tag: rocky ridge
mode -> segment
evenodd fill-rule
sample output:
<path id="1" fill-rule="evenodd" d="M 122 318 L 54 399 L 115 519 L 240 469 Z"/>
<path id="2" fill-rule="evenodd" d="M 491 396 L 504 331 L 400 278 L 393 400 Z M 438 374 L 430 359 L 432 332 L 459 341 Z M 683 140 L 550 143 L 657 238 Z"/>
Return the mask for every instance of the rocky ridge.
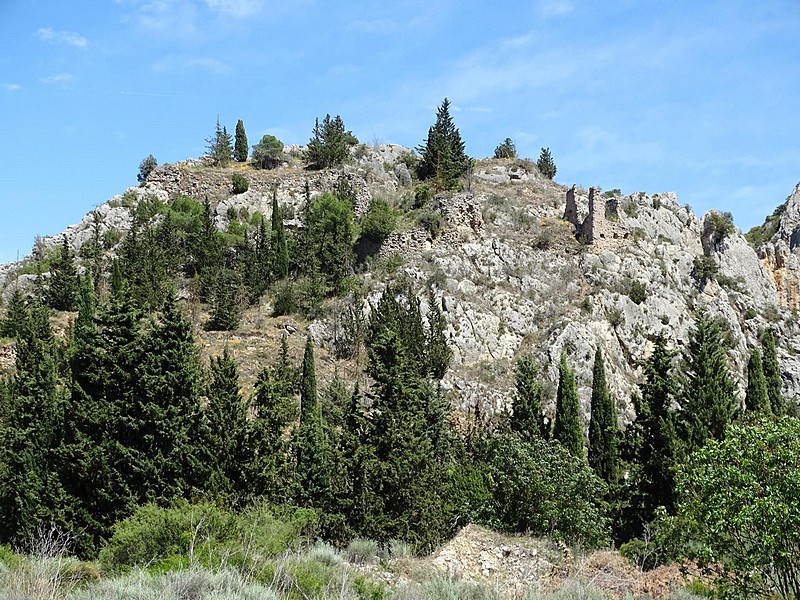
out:
<path id="1" fill-rule="evenodd" d="M 424 308 L 429 286 L 443 309 L 455 358 L 443 383 L 456 406 L 489 415 L 506 409 L 513 394 L 513 367 L 521 353 L 536 354 L 549 381 L 556 381 L 558 359 L 563 350 L 576 371 L 585 423 L 588 419 L 592 362 L 596 347 L 605 350 L 609 382 L 625 422 L 634 417 L 629 398 L 643 376 L 639 365 L 651 352 L 651 336 L 662 332 L 674 347 L 682 348 L 699 309 L 727 322 L 731 341 L 730 363 L 741 384 L 749 353 L 766 326 L 777 332 L 785 395 L 796 400 L 800 393 L 800 330 L 794 317 L 800 285 L 800 183 L 790 197 L 775 235 L 755 252 L 738 231 L 712 245 L 709 214 L 698 218 L 671 193 L 618 195 L 575 189 L 575 216 L 583 222 L 593 208 L 595 221 L 613 220 L 613 230 L 626 235 L 594 239 L 590 245 L 576 240 L 576 228 L 563 218 L 569 190 L 541 177 L 522 161 L 480 160 L 464 193 L 437 195 L 433 204 L 446 223 L 437 237 L 413 225 L 391 234 L 378 251 L 378 257 L 393 257 L 400 266 L 389 275 L 366 274 L 368 297 L 374 301 L 392 280 L 405 279 L 418 284 Z M 64 232 L 76 251 L 93 236 L 127 232 L 136 206 L 150 196 L 163 200 L 182 194 L 209 201 L 215 209 L 218 226 L 224 227 L 232 211 L 258 211 L 269 217 L 273 192 L 295 225 L 308 188 L 312 197 L 335 188 L 343 174 L 357 198 L 356 214 L 363 214 L 372 198 L 383 197 L 398 205 L 415 193 L 403 158 L 409 151 L 395 144 L 362 149 L 356 160 L 341 171 L 308 172 L 288 166 L 274 171 L 245 171 L 251 187 L 244 194 L 232 195 L 230 170 L 201 168 L 189 163 L 157 167 L 146 183 L 108 201 Z M 324 348 L 332 349 L 339 327 L 335 311 L 328 311 L 308 328 Z M 712 257 L 720 267 L 716 278 L 701 286 L 692 274 L 694 259 L 700 256 Z M 40 255 L 63 239 L 63 234 L 38 240 L 32 256 Z M 15 280 L 13 265 L 0 267 L 0 287 Z"/>

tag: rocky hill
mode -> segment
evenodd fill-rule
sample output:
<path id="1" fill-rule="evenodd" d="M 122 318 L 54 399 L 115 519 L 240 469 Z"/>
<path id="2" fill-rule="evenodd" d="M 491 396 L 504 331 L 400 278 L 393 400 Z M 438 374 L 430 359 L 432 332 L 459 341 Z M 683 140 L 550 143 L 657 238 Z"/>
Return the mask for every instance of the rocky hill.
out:
<path id="1" fill-rule="evenodd" d="M 556 381 L 559 356 L 563 349 L 576 372 L 585 420 L 588 416 L 592 362 L 596 347 L 605 351 L 609 382 L 625 422 L 633 418 L 630 397 L 643 376 L 639 364 L 651 351 L 651 336 L 662 332 L 676 349 L 683 346 L 699 310 L 724 319 L 731 339 L 730 366 L 741 382 L 750 351 L 766 327 L 776 331 L 785 395 L 796 400 L 800 394 L 800 331 L 796 317 L 800 286 L 800 183 L 781 209 L 760 230 L 756 249 L 723 216 L 713 212 L 698 218 L 671 193 L 621 195 L 615 192 L 563 187 L 540 176 L 528 161 L 490 159 L 478 161 L 463 193 L 438 195 L 433 202 L 444 223 L 437 235 L 411 223 L 391 234 L 378 249 L 364 276 L 369 300 L 374 301 L 391 281 L 408 280 L 415 284 L 426 307 L 428 286 L 445 314 L 454 358 L 443 383 L 453 402 L 467 412 L 479 408 L 484 415 L 505 409 L 512 395 L 514 362 L 524 352 L 536 355 L 549 381 Z M 343 172 L 356 196 L 356 214 L 362 214 L 376 196 L 402 207 L 414 194 L 414 183 L 404 160 L 408 150 L 392 144 L 371 148 L 361 146 L 353 162 L 339 171 L 308 172 L 290 163 L 273 171 L 245 170 L 250 190 L 234 196 L 231 187 L 231 171 L 200 166 L 196 161 L 158 167 L 143 184 L 109 200 L 62 234 L 37 240 L 31 258 L 42 257 L 66 235 L 76 252 L 97 234 L 111 241 L 109 253 L 131 225 L 133 210 L 148 197 L 167 199 L 182 193 L 213 205 L 218 227 L 224 228 L 230 216 L 244 210 L 270 216 L 273 190 L 288 212 L 287 227 L 302 227 L 299 217 L 307 186 L 312 196 L 334 189 Z M 295 326 L 309 330 L 334 364 L 333 349 L 340 333 L 340 303 L 331 302 L 313 322 L 298 321 Z M 270 322 L 268 306 L 258 306 L 259 319 L 244 319 L 245 333 L 257 341 L 259 330 L 287 326 L 286 320 Z M 0 265 L 0 289 L 31 280 L 23 264 Z M 704 277 L 697 269 L 697 258 L 717 267 L 717 272 Z M 232 336 L 205 336 L 206 344 L 217 347 Z"/>

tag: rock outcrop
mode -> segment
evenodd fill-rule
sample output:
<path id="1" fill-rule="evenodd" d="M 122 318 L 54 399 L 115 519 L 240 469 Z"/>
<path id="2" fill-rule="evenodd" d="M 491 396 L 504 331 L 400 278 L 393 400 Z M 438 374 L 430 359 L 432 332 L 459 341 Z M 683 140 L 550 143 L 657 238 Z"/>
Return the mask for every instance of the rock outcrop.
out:
<path id="1" fill-rule="evenodd" d="M 388 275 L 371 274 L 366 280 L 367 293 L 376 298 L 394 277 L 415 282 L 425 310 L 428 287 L 443 310 L 454 358 L 443 384 L 456 406 L 486 415 L 507 410 L 512 397 L 514 362 L 525 352 L 537 356 L 546 378 L 556 382 L 558 359 L 563 350 L 576 372 L 585 423 L 588 419 L 592 363 L 596 348 L 604 349 L 609 382 L 624 421 L 634 418 L 630 398 L 642 379 L 641 364 L 652 350 L 652 336 L 661 332 L 678 351 L 685 345 L 697 312 L 702 309 L 724 321 L 732 344 L 728 355 L 743 396 L 744 372 L 750 351 L 767 327 L 777 332 L 785 395 L 796 400 L 800 395 L 800 330 L 792 312 L 800 301 L 800 184 L 791 195 L 774 236 L 755 252 L 738 231 L 708 245 L 708 214 L 700 220 L 671 193 L 618 195 L 564 188 L 509 162 L 493 160 L 478 164 L 466 192 L 438 195 L 428 207 L 440 214 L 444 225 L 436 236 L 420 226 L 408 226 L 391 234 L 376 251 L 380 258 L 394 257 L 397 268 Z M 230 171 L 186 165 L 158 166 L 143 187 L 132 188 L 102 205 L 64 233 L 76 250 L 95 236 L 123 235 L 130 228 L 135 207 L 151 198 L 162 200 L 186 194 L 214 206 L 218 227 L 226 227 L 229 216 L 244 209 L 270 216 L 273 192 L 294 223 L 307 196 L 335 190 L 344 176 L 356 199 L 356 215 L 364 214 L 372 198 L 380 196 L 401 204 L 412 195 L 407 150 L 394 144 L 354 150 L 354 162 L 342 170 L 308 172 L 292 166 L 269 171 L 246 170 L 250 190 L 233 196 Z M 319 342 L 332 345 L 338 326 L 335 314 L 324 313 L 312 327 Z M 718 266 L 718 276 L 701 285 L 692 273 L 697 257 L 710 257 Z M 60 235 L 37 241 L 37 254 L 64 238 Z M 11 267 L 2 267 L 0 278 L 10 279 Z"/>

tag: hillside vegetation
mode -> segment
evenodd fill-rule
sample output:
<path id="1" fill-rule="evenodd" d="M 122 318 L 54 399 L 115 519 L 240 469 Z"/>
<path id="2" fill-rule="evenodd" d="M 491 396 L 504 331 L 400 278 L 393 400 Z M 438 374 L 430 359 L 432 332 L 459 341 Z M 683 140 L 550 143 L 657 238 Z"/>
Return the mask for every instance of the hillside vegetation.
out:
<path id="1" fill-rule="evenodd" d="M 469 160 L 445 100 L 418 153 L 394 145 L 361 146 L 339 117 L 317 120 L 308 149 L 287 148 L 265 135 L 253 162 L 218 122 L 205 160 L 158 166 L 151 155 L 140 166 L 141 185 L 102 205 L 59 237 L 39 240 L 31 257 L 3 272 L 3 376 L 0 380 L 0 541 L 19 552 L 4 551 L 1 584 L 21 597 L 357 597 L 361 598 L 542 597 L 671 593 L 639 570 L 666 569 L 668 582 L 698 591 L 797 598 L 800 456 L 796 393 L 800 375 L 798 324 L 791 310 L 793 277 L 781 236 L 791 225 L 794 197 L 764 225 L 758 254 L 739 233 L 731 215 L 711 212 L 699 220 L 671 194 L 623 194 L 558 186 L 549 149 L 537 163 L 515 157 L 513 141 L 506 139 L 491 160 Z M 526 571 L 502 583 L 491 578 L 495 566 L 461 572 L 442 546 L 452 539 L 468 540 L 477 525 L 509 535 L 531 534 L 548 538 L 522 550 L 507 538 L 496 538 Z M 608 585 L 585 586 L 598 578 L 604 560 L 613 574 Z M 674 576 L 681 560 L 696 583 Z"/>

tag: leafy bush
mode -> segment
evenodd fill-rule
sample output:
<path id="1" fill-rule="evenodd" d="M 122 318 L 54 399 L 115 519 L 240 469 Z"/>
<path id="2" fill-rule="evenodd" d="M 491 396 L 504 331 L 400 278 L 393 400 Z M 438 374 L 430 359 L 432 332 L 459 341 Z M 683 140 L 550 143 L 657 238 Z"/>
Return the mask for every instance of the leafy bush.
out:
<path id="1" fill-rule="evenodd" d="M 151 154 L 142 160 L 139 166 L 139 172 L 137 176 L 137 180 L 142 183 L 145 183 L 148 177 L 152 171 L 156 168 L 158 164 L 156 158 Z"/>
<path id="2" fill-rule="evenodd" d="M 249 181 L 244 176 L 239 173 L 234 173 L 232 176 L 232 180 L 233 194 L 240 194 L 246 192 L 249 188 Z"/>
<path id="3" fill-rule="evenodd" d="M 280 164 L 283 154 L 284 144 L 274 136 L 270 135 L 264 135 L 259 143 L 253 146 L 252 159 L 254 165 L 259 168 L 264 169 L 269 169 L 274 168 Z"/>
<path id="4" fill-rule="evenodd" d="M 697 560 L 706 571 L 716 576 L 719 585 L 750 597 L 800 598 L 800 456 L 800 420 L 785 417 L 777 421 L 764 420 L 750 426 L 731 425 L 723 441 L 709 441 L 705 447 L 695 452 L 688 463 L 679 468 L 676 480 L 680 498 L 676 525 L 684 532 L 689 556 Z"/>
<path id="5" fill-rule="evenodd" d="M 374 199 L 371 203 L 368 211 L 362 218 L 360 222 L 361 236 L 364 239 L 376 242 L 381 242 L 396 228 L 397 218 L 396 214 L 385 200 L 381 199 Z"/>
<path id="6" fill-rule="evenodd" d="M 605 545 L 609 536 L 609 528 L 604 512 L 605 485 L 590 469 L 584 459 L 573 457 L 561 444 L 536 438 L 525 441 L 515 434 L 500 434 L 486 440 L 483 450 L 484 470 L 492 498 L 488 524 L 507 530 L 542 534 L 591 547 Z"/>
<path id="7" fill-rule="evenodd" d="M 697 256 L 693 261 L 692 275 L 700 285 L 705 285 L 707 282 L 716 277 L 719 270 L 718 265 L 714 258 L 707 256 Z"/>
<path id="8" fill-rule="evenodd" d="M 371 562 L 378 556 L 379 548 L 378 542 L 374 540 L 362 538 L 356 538 L 351 540 L 347 547 L 346 552 L 348 560 L 355 563 L 367 563 Z"/>
<path id="9" fill-rule="evenodd" d="M 736 229 L 733 223 L 733 215 L 729 212 L 722 212 L 712 211 L 706 216 L 705 231 L 709 234 L 711 243 L 715 249 L 719 249 L 723 241 L 729 236 L 735 233 Z"/>
<path id="10" fill-rule="evenodd" d="M 421 208 L 425 206 L 433 197 L 433 190 L 429 185 L 425 184 L 421 184 L 416 187 L 414 195 L 414 199 L 413 208 Z"/>

